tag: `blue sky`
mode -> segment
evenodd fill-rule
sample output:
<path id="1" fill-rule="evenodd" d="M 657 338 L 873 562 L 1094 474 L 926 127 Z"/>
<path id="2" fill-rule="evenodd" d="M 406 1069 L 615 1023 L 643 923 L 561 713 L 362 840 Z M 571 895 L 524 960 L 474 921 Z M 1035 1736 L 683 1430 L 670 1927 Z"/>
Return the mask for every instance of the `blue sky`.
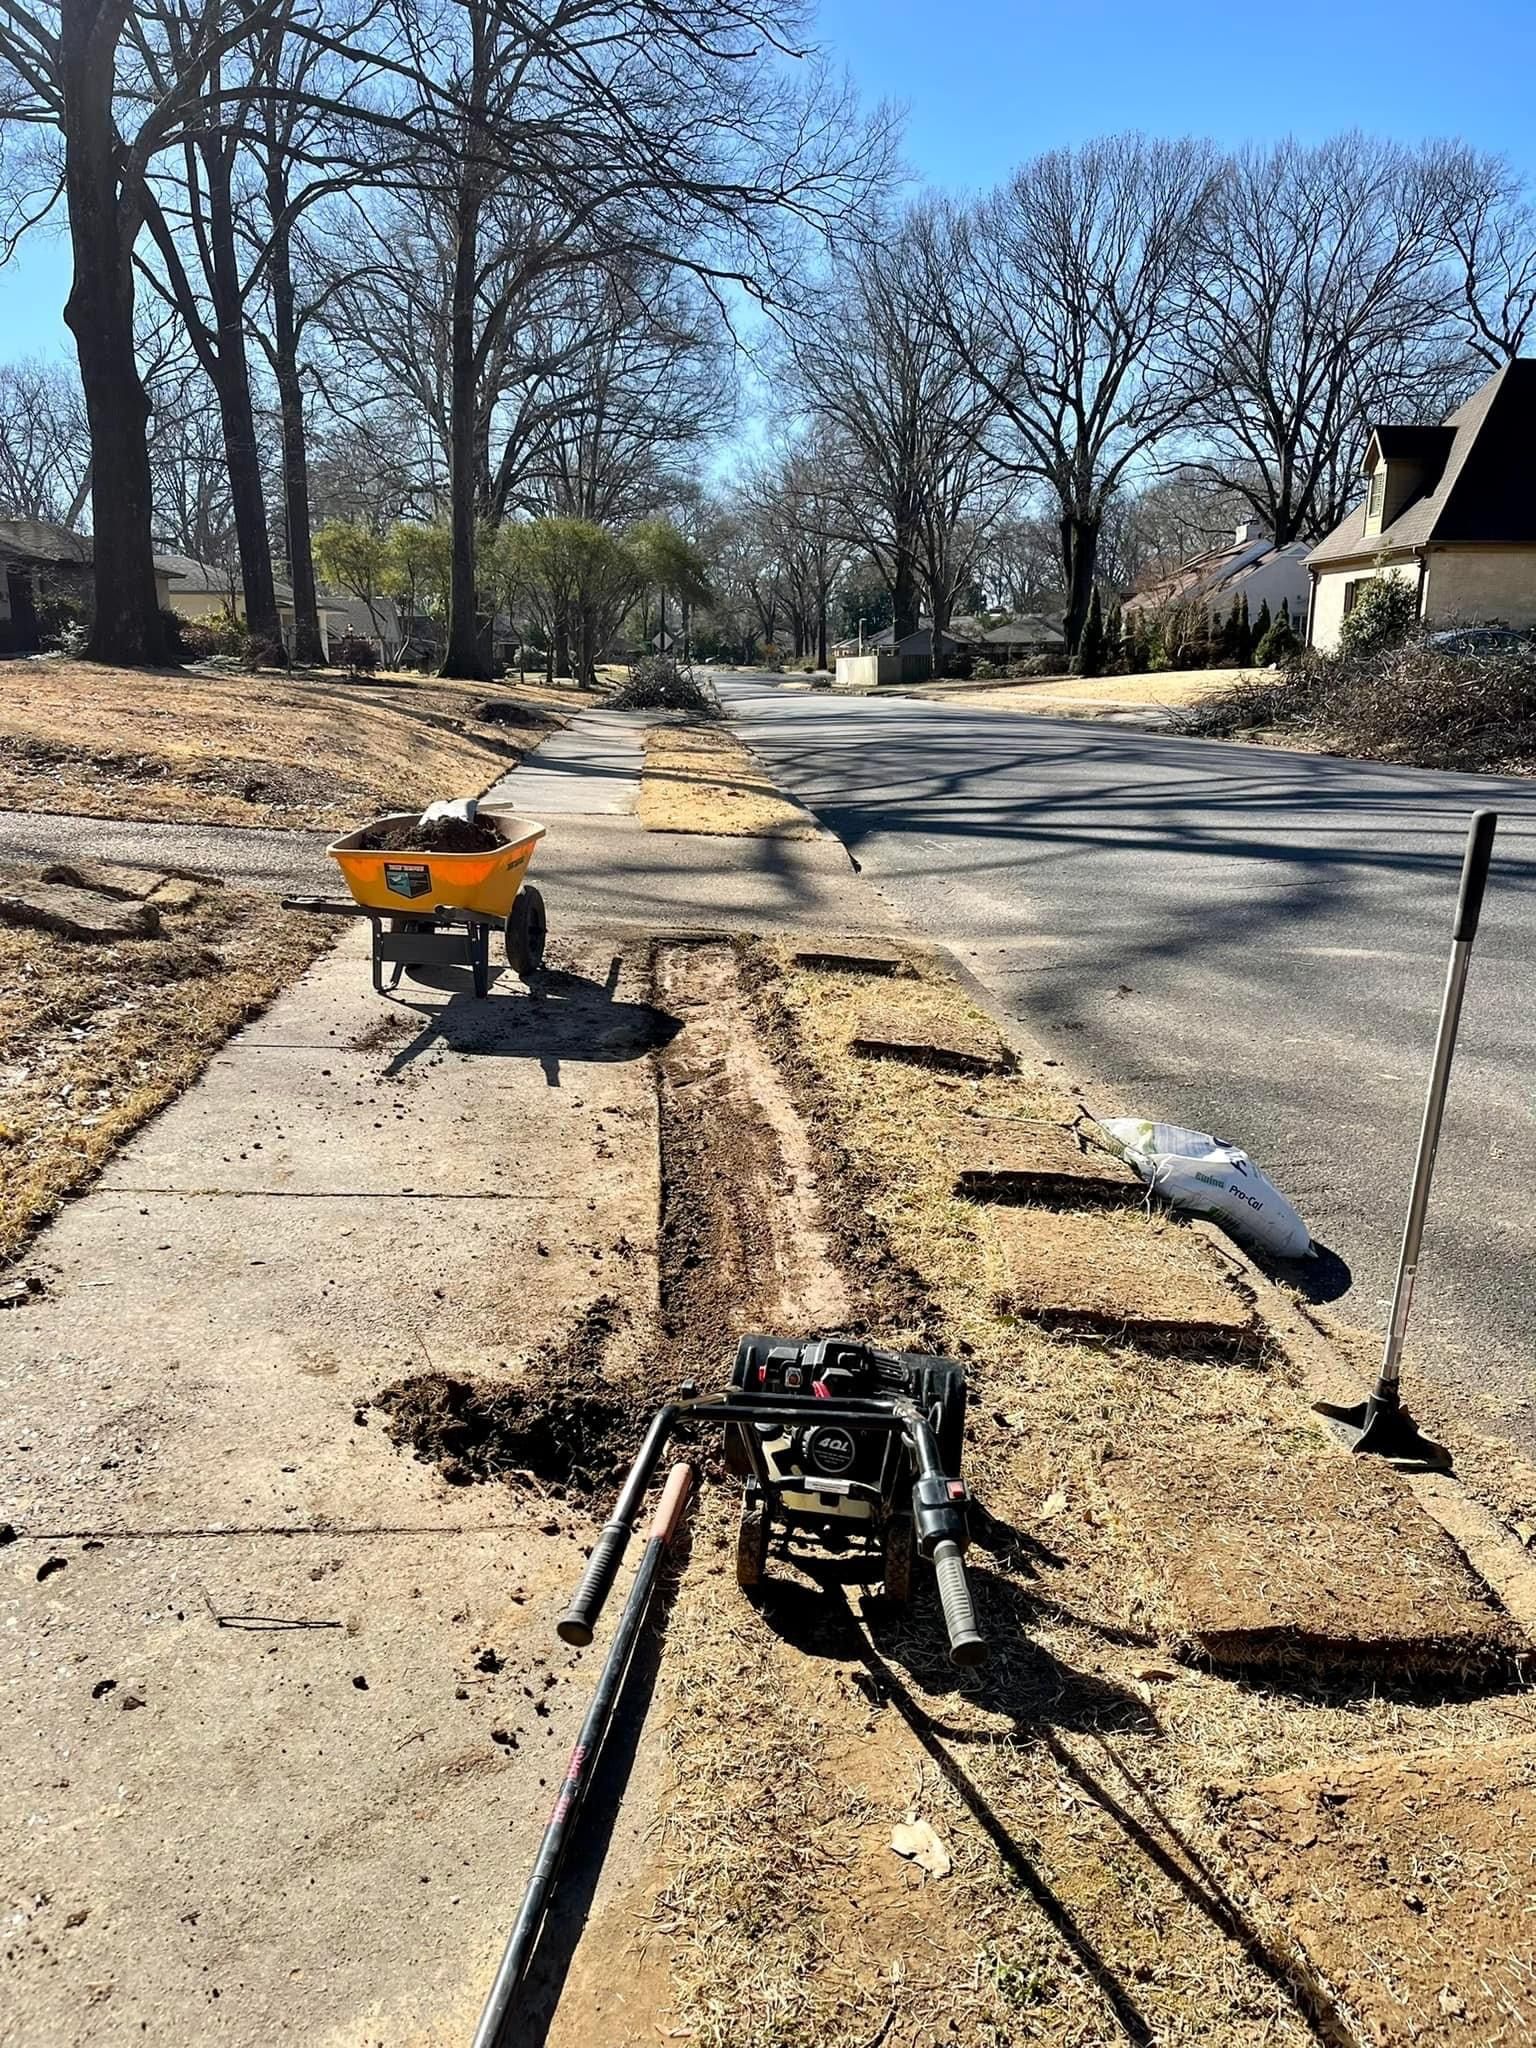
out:
<path id="1" fill-rule="evenodd" d="M 907 106 L 906 161 L 921 180 L 961 191 L 988 186 L 1036 151 L 1124 127 L 1168 134 L 1198 132 L 1229 143 L 1290 133 L 1313 139 L 1353 125 L 1406 140 L 1449 134 L 1507 153 L 1536 177 L 1532 82 L 1536 75 L 1536 6 L 1522 0 L 1290 0 L 1283 7 L 1250 7 L 1207 0 L 822 0 L 819 35 L 871 99 L 887 97 Z M 0 358 L 69 352 L 61 315 L 69 280 L 63 238 L 39 233 L 0 275 Z"/>

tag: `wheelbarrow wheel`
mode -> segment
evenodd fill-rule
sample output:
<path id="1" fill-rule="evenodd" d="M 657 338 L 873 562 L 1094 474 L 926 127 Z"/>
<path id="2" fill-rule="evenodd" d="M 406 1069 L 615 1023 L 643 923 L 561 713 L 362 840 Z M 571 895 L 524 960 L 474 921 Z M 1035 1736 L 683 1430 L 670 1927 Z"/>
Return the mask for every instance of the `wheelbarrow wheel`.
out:
<path id="1" fill-rule="evenodd" d="M 736 1555 L 736 1577 L 738 1586 L 746 1591 L 760 1587 L 766 1572 L 769 1537 L 769 1521 L 765 1502 L 749 1499 L 744 1504 L 739 1522 Z"/>
<path id="2" fill-rule="evenodd" d="M 911 1600 L 916 1551 L 914 1522 L 910 1515 L 899 1514 L 891 1517 L 887 1526 L 884 1549 L 883 1590 L 886 1598 L 895 1604 L 906 1606 Z"/>
<path id="3" fill-rule="evenodd" d="M 528 984 L 542 967 L 547 931 L 547 917 L 541 893 L 536 887 L 525 885 L 520 890 L 506 919 L 504 938 L 506 958 L 509 968 Z"/>

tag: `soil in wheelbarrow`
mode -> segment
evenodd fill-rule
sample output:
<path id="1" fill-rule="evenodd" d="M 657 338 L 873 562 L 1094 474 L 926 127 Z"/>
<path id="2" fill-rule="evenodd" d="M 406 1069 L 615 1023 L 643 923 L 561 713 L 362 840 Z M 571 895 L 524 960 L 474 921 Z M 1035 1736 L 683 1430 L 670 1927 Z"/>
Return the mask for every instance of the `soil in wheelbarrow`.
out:
<path id="1" fill-rule="evenodd" d="M 355 844 L 361 850 L 394 852 L 471 853 L 492 851 L 506 843 L 501 830 L 489 820 L 470 820 L 449 816 L 426 823 L 409 817 L 395 817 L 382 820 L 359 834 Z"/>

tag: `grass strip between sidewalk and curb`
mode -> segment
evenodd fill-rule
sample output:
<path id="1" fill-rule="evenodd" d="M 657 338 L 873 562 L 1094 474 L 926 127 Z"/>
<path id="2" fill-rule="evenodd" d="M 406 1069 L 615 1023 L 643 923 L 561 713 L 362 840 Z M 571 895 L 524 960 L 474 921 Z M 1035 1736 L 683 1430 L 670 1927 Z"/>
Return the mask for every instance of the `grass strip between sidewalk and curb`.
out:
<path id="1" fill-rule="evenodd" d="M 1224 1818 L 1234 1788 L 1258 1787 L 1279 1773 L 1350 1768 L 1370 1757 L 1494 1757 L 1526 1718 L 1506 1623 L 1466 1573 L 1459 1589 L 1478 1627 L 1438 1664 L 1412 1650 L 1400 1671 L 1351 1671 L 1350 1603 L 1382 1619 L 1376 1572 L 1332 1584 L 1336 1615 L 1292 1611 L 1264 1640 L 1265 1670 L 1224 1675 L 1172 1609 L 1150 1535 L 1176 1540 L 1118 1480 L 1170 1459 L 1191 1478 L 1271 1461 L 1295 1522 L 1312 1490 L 1330 1515 L 1358 1471 L 1313 1425 L 1297 1374 L 1272 1346 L 1256 1364 L 1148 1352 L 1114 1337 L 1055 1336 L 997 1310 L 1002 1253 L 986 1206 L 954 1196 L 952 1132 L 956 1115 L 1068 1120 L 1080 1110 L 1077 1090 L 1022 1063 L 1015 1075 L 956 1076 L 858 1056 L 848 1042 L 868 977 L 796 969 L 787 946 L 757 945 L 742 956 L 757 1018 L 813 1144 L 821 1213 L 861 1326 L 881 1341 L 964 1356 L 972 1379 L 966 1473 L 997 1524 L 970 1562 L 992 1664 L 961 1676 L 947 1664 L 930 1587 L 906 1618 L 779 1557 L 754 1608 L 731 1587 L 729 1508 L 706 1499 L 669 1634 L 661 1706 L 674 1773 L 655 1846 L 662 1873 L 631 1929 L 646 1952 L 666 1954 L 677 2028 L 712 2048 L 865 2047 L 872 2041 L 1224 2043 L 1357 2043 L 1367 2037 L 1368 1963 L 1316 1948 L 1286 1898 L 1234 1850 Z M 925 1881 L 889 1853 L 894 1822 L 928 1819 L 954 1859 L 950 1875 Z M 1361 1506 L 1389 1492 L 1393 1523 L 1433 1550 L 1438 1535 L 1393 1473 L 1375 1469 L 1362 1479 Z M 913 952 L 911 972 L 970 1029 L 991 1022 L 932 959 Z M 1475 1945 L 1449 1959 L 1440 2011 L 1474 1999 L 1490 1955 Z"/>
<path id="2" fill-rule="evenodd" d="M 756 757 L 738 740 L 716 725 L 657 725 L 646 731 L 644 762 L 637 809 L 643 828 L 657 832 L 811 840 L 821 834 L 816 820 L 778 788 Z"/>
<path id="3" fill-rule="evenodd" d="M 159 935 L 91 945 L 32 928 L 0 925 L 0 1267 L 16 1261 L 33 1234 L 66 1199 L 81 1192 L 130 1134 L 189 1085 L 228 1037 L 310 964 L 337 936 L 325 921 L 282 910 L 271 896 L 219 887 L 179 909 L 161 909 Z"/>

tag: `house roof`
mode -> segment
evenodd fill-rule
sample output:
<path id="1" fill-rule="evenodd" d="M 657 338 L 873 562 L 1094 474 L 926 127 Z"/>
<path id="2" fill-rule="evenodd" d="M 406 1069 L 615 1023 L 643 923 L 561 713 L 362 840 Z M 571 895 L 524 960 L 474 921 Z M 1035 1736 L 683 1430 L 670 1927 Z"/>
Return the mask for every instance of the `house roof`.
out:
<path id="1" fill-rule="evenodd" d="M 1305 542 L 1276 546 L 1267 534 L 1260 533 L 1207 550 L 1133 593 L 1123 608 L 1128 612 L 1155 611 L 1181 604 L 1208 601 L 1227 592 L 1235 596 L 1245 578 L 1256 571 L 1290 559 L 1301 565 L 1308 553 Z"/>
<path id="2" fill-rule="evenodd" d="M 1430 483 L 1378 536 L 1365 534 L 1366 505 L 1363 501 L 1311 552 L 1307 562 L 1313 568 L 1383 552 L 1415 551 L 1431 543 L 1536 544 L 1536 495 L 1530 484 L 1536 452 L 1536 358 L 1519 358 L 1505 364 L 1438 428 L 1375 427 L 1372 439 L 1385 458 L 1423 460 L 1443 450 L 1443 466 Z"/>
<path id="3" fill-rule="evenodd" d="M 156 566 L 168 574 L 172 587 L 171 595 L 198 593 L 226 598 L 243 593 L 240 574 L 235 565 L 207 564 L 188 556 L 176 553 L 156 552 Z M 279 578 L 274 578 L 274 591 L 277 603 L 292 605 L 293 593 L 291 584 Z"/>
<path id="4" fill-rule="evenodd" d="M 0 522 L 0 553 L 33 561 L 55 563 L 63 561 L 88 566 L 92 559 L 91 538 L 49 521 L 25 518 L 2 518 Z"/>

